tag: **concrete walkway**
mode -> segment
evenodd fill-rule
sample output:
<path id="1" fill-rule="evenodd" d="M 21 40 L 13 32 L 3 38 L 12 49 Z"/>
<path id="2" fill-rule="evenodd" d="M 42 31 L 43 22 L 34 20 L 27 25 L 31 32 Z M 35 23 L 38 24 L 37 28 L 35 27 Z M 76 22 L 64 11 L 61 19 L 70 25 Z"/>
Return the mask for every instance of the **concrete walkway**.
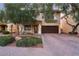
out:
<path id="1" fill-rule="evenodd" d="M 78 56 L 77 55 L 79 56 L 79 37 L 68 35 L 60 34 L 62 35 L 56 34 L 43 34 L 42 36 L 43 42 L 43 46 L 45 47 L 41 48 L 25 48 L 11 47 L 0 47 L 0 55 L 5 56 L 76 56 L 74 55 Z"/>

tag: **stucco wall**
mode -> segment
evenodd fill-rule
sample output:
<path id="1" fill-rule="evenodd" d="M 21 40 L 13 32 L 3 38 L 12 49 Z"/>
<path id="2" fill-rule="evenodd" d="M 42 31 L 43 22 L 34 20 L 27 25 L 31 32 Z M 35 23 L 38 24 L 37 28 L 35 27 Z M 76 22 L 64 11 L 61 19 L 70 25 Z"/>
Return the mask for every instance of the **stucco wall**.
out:
<path id="1" fill-rule="evenodd" d="M 8 25 L 7 29 L 10 33 L 11 31 L 11 25 L 12 27 L 12 32 L 16 32 L 17 30 L 17 26 L 15 24 L 11 23 L 7 24 L 7 27 Z"/>
<path id="2" fill-rule="evenodd" d="M 79 25 L 77 28 L 77 32 L 79 33 Z"/>
<path id="3" fill-rule="evenodd" d="M 14 23 L 11 23 L 7 24 L 8 28 L 7 26 L 7 31 L 11 32 L 11 25 L 13 25 L 12 28 L 12 32 L 17 32 L 18 30 L 17 29 L 17 25 L 13 24 Z M 19 26 L 19 31 L 21 32 L 23 28 L 22 27 L 24 26 L 20 25 Z"/>
<path id="4" fill-rule="evenodd" d="M 73 28 L 69 25 L 67 24 L 65 18 L 61 19 L 60 20 L 60 26 L 62 30 L 62 32 L 67 33 L 71 32 Z M 73 25 L 76 25 L 76 23 L 74 19 L 73 20 L 72 16 L 69 15 L 67 19 L 69 21 L 67 22 Z M 77 31 L 79 34 L 79 27 L 78 25 Z M 63 15 L 64 15 L 64 14 L 63 13 Z"/>

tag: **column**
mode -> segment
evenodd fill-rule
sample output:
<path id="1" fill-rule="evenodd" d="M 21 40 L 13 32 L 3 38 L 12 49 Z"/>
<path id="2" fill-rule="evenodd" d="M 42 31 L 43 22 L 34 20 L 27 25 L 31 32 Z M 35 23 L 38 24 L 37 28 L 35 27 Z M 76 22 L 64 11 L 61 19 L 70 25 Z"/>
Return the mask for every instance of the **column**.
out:
<path id="1" fill-rule="evenodd" d="M 59 25 L 59 34 L 61 34 L 62 30 L 61 32 L 62 26 L 62 20 L 64 19 L 60 19 L 64 16 L 64 13 L 60 13 Z"/>
<path id="2" fill-rule="evenodd" d="M 38 34 L 41 34 L 41 24 L 39 24 L 38 27 Z"/>
<path id="3" fill-rule="evenodd" d="M 59 24 L 59 32 L 57 33 L 61 34 L 61 29 Z"/>

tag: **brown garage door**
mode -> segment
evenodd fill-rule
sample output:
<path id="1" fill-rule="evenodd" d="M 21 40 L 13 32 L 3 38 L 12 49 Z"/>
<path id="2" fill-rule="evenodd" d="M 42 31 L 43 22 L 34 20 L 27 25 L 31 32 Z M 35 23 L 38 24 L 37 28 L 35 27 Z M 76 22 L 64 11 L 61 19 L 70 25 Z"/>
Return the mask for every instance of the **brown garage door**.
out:
<path id="1" fill-rule="evenodd" d="M 42 26 L 42 33 L 58 33 L 58 26 Z"/>

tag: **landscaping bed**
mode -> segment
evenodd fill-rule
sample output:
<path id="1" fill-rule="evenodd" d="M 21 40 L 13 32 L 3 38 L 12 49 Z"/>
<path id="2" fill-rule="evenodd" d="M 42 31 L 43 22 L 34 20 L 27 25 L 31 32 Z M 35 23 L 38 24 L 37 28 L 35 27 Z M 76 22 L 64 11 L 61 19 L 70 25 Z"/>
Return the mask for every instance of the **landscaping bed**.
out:
<path id="1" fill-rule="evenodd" d="M 20 40 L 17 40 L 16 42 L 16 46 L 19 47 L 42 47 L 42 39 L 41 38 L 33 37 L 25 37 Z"/>
<path id="2" fill-rule="evenodd" d="M 9 36 L 0 36 L 0 46 L 5 46 L 13 42 L 14 42 L 15 39 L 13 37 Z"/>
<path id="3" fill-rule="evenodd" d="M 10 32 L 9 31 L 1 30 L 0 33 L 3 34 L 10 34 Z"/>
<path id="4" fill-rule="evenodd" d="M 0 46 L 9 46 L 14 47 L 12 46 L 17 47 L 43 47 L 42 42 L 42 41 L 41 37 L 37 36 L 16 36 L 16 38 L 15 38 L 11 36 L 0 36 Z M 19 38 L 21 39 L 18 39 Z"/>

